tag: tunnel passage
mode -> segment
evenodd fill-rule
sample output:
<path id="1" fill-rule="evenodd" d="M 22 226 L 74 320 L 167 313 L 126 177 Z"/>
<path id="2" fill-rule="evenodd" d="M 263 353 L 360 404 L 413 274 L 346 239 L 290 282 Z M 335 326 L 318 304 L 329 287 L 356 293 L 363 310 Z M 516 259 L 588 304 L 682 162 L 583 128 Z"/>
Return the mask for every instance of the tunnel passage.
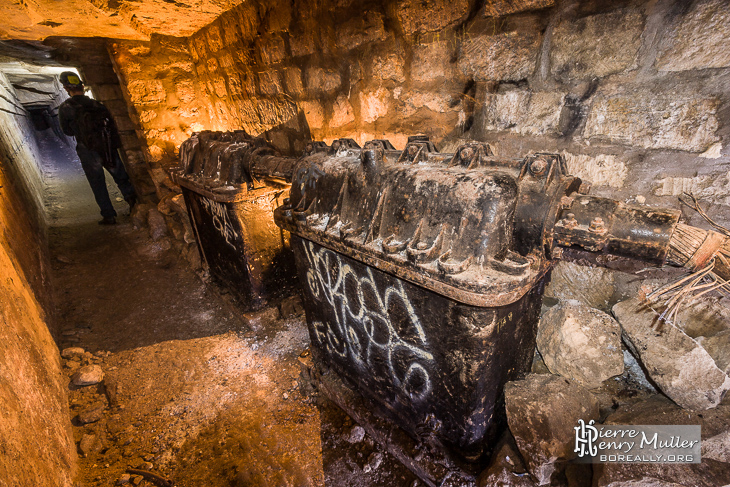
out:
<path id="1" fill-rule="evenodd" d="M 628 204 L 642 203 L 677 208 L 676 198 L 686 191 L 695 195 L 713 222 L 728 226 L 728 87 L 730 63 L 726 40 L 730 34 L 723 0 L 588 2 L 539 0 L 517 2 L 479 1 L 345 1 L 334 5 L 318 2 L 258 1 L 212 5 L 202 13 L 181 2 L 113 2 L 93 10 L 63 11 L 72 4 L 42 1 L 7 7 L 1 37 L 26 40 L 14 43 L 12 58 L 48 63 L 51 48 L 61 56 L 59 64 L 76 67 L 102 88 L 99 95 L 130 117 L 125 129 L 132 144 L 126 152 L 139 177 L 138 189 L 150 198 L 138 219 L 154 233 L 156 249 L 170 248 L 195 268 L 201 263 L 179 188 L 167 173 L 178 164 L 179 146 L 195 132 L 239 130 L 264 137 L 284 153 L 299 154 L 310 138 L 327 142 L 349 138 L 359 143 L 387 139 L 401 150 L 416 127 L 422 127 L 443 152 L 452 152 L 468 139 L 491 144 L 501 158 L 545 151 L 563 156 L 572 174 L 594 183 L 593 193 Z M 43 248 L 46 237 L 39 200 L 41 181 L 32 165 L 16 164 L 37 149 L 22 140 L 30 133 L 21 104 L 3 90 L 2 113 L 16 135 L 3 144 L 1 204 L 4 245 L 42 305 L 51 299 L 44 287 L 48 266 Z M 579 300 L 604 313 L 619 297 L 637 296 L 636 277 L 560 265 L 547 295 Z M 592 220 L 583 221 L 581 212 L 564 213 L 560 238 L 573 245 L 590 232 Z M 723 325 L 692 332 L 713 344 L 721 343 Z M 684 223 L 709 229 L 701 214 L 682 205 Z M 607 468 L 595 472 L 605 480 L 617 472 Z M 547 472 L 551 466 L 529 465 L 530 472 Z M 106 69 L 93 69 L 103 57 Z"/>

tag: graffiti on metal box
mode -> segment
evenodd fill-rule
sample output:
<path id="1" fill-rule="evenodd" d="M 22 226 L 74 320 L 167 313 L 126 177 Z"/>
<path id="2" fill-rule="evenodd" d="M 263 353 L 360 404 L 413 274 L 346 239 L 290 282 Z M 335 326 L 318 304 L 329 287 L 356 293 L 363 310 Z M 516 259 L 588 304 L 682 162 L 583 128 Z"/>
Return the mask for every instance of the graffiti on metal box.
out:
<path id="1" fill-rule="evenodd" d="M 223 237 L 228 245 L 235 249 L 235 243 L 234 243 L 239 236 L 233 226 L 229 217 L 225 206 L 221 203 L 202 197 L 200 199 L 202 207 L 211 215 L 214 227 Z"/>
<path id="2" fill-rule="evenodd" d="M 305 252 L 309 262 L 306 284 L 315 299 L 333 311 L 334 321 L 314 322 L 314 338 L 323 349 L 333 356 L 351 360 L 363 370 L 373 371 L 375 367 L 383 367 L 395 386 L 414 400 L 424 399 L 432 389 L 431 381 L 427 368 L 432 364 L 434 356 L 425 349 L 427 342 L 425 333 L 401 281 L 381 289 L 376 282 L 369 267 L 360 275 L 335 253 L 326 249 L 317 248 L 310 242 L 304 242 Z"/>

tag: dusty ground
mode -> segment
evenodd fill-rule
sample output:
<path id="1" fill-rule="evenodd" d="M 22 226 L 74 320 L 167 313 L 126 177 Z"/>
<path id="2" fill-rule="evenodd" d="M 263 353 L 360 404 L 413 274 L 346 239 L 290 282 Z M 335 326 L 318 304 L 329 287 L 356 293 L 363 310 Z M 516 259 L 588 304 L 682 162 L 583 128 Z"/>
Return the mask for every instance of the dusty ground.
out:
<path id="1" fill-rule="evenodd" d="M 300 387 L 298 359 L 309 343 L 301 307 L 287 306 L 293 313 L 282 318 L 276 305 L 259 312 L 260 324 L 251 329 L 245 313 L 224 290 L 201 278 L 163 244 L 151 241 L 145 229 L 135 229 L 124 203 L 118 201 L 119 223 L 115 226 L 97 226 L 98 211 L 71 147 L 58 146 L 50 131 L 38 134 L 46 156 L 47 205 L 51 219 L 52 280 L 61 330 L 59 349 L 82 348 L 84 353 L 67 351 L 63 363 L 69 379 L 70 412 L 80 457 L 79 487 L 113 485 L 126 482 L 132 485 L 163 485 L 159 479 L 127 473 L 130 468 L 151 472 L 177 486 L 419 486 L 411 473 L 378 448 L 342 411 L 313 394 L 310 389 Z M 82 365 L 99 364 L 105 376 L 100 384 L 81 387 L 72 385 L 71 378 Z M 119 197 L 112 183 L 112 200 Z"/>

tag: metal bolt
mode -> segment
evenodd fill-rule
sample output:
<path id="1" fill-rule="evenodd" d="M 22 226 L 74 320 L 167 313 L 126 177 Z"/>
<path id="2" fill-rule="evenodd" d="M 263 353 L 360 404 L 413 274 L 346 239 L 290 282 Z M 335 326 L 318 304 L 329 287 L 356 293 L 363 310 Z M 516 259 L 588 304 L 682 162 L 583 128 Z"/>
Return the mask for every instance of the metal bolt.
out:
<path id="1" fill-rule="evenodd" d="M 530 169 L 531 173 L 537 176 L 542 175 L 546 170 L 549 164 L 545 160 L 540 158 L 533 161 L 530 165 Z"/>
<path id="2" fill-rule="evenodd" d="M 589 231 L 593 233 L 602 233 L 606 231 L 605 227 L 604 222 L 601 217 L 594 217 L 589 226 Z"/>
<path id="3" fill-rule="evenodd" d="M 460 152 L 460 157 L 463 161 L 470 160 L 474 155 L 474 149 L 470 147 L 464 147 Z"/>
<path id="4" fill-rule="evenodd" d="M 562 226 L 568 229 L 572 229 L 577 227 L 578 223 L 573 213 L 568 213 L 565 218 L 561 221 Z"/>

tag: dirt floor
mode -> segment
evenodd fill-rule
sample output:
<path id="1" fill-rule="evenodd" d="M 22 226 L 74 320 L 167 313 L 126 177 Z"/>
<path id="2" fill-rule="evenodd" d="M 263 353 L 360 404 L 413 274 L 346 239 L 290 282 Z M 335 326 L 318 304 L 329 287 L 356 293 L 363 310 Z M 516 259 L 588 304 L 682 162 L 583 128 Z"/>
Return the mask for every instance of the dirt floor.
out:
<path id="1" fill-rule="evenodd" d="M 80 458 L 80 469 L 76 482 L 78 487 L 118 485 L 237 486 L 418 486 L 414 476 L 375 444 L 351 419 L 300 381 L 299 355 L 306 355 L 309 341 L 302 310 L 295 296 L 282 305 L 285 317 L 275 305 L 253 313 L 240 307 L 226 291 L 195 272 L 163 242 L 153 242 L 144 228 L 134 228 L 129 212 L 111 181 L 109 186 L 120 215 L 116 226 L 98 226 L 99 213 L 71 146 L 60 145 L 49 130 L 39 134 L 39 144 L 44 153 L 48 213 L 51 218 L 52 285 L 62 332 L 58 343 L 69 380 L 70 415 Z M 98 364 L 104 377 L 100 384 L 75 386 L 71 380 L 81 367 Z"/>

